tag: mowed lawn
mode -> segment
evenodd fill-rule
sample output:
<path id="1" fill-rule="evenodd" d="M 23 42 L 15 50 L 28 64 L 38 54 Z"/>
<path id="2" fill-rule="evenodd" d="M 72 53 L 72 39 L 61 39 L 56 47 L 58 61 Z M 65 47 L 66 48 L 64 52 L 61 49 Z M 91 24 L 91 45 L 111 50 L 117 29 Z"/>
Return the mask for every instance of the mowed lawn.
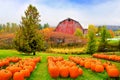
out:
<path id="1" fill-rule="evenodd" d="M 41 62 L 37 64 L 36 69 L 32 72 L 30 77 L 25 80 L 108 80 L 106 79 L 110 80 L 112 79 L 109 79 L 106 71 L 104 69 L 104 72 L 100 73 L 96 73 L 92 71 L 89 69 L 85 69 L 84 67 L 80 67 L 79 65 L 77 66 L 83 69 L 83 75 L 78 77 L 79 78 L 73 79 L 69 78 L 71 77 L 65 78 L 57 77 L 59 78 L 55 79 L 51 78 L 48 72 L 47 61 L 47 56 L 60 56 L 64 57 L 65 61 L 66 59 L 67 61 L 69 56 L 73 56 L 88 57 L 93 57 L 90 55 L 84 54 L 80 55 L 76 55 L 60 54 L 56 54 L 41 52 L 37 52 L 36 56 L 41 56 L 42 58 Z M 11 57 L 15 56 L 23 58 L 33 57 L 35 56 L 23 54 L 18 52 L 14 50 L 0 50 L 0 59 L 2 58 Z M 120 71 L 120 62 L 116 62 L 110 61 L 117 66 Z M 102 60 L 102 62 L 106 61 L 107 60 Z M 112 80 L 114 80 L 113 78 Z"/>

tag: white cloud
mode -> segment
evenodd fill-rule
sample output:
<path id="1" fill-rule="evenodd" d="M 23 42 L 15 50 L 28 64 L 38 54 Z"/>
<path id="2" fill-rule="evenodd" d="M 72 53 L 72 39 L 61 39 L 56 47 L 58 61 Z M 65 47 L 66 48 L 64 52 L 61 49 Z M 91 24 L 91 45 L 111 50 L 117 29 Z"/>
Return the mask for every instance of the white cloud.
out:
<path id="1" fill-rule="evenodd" d="M 29 4 L 34 4 L 32 5 L 36 6 L 40 13 L 41 17 L 41 24 L 48 23 L 53 26 L 57 26 L 58 23 L 63 20 L 69 17 L 74 19 L 78 21 L 85 27 L 89 24 L 96 24 L 98 25 L 103 24 L 116 25 L 120 25 L 120 14 L 119 16 L 120 10 L 120 0 L 110 0 L 104 3 L 99 4 L 95 5 L 95 4 L 90 6 L 77 4 L 72 4 L 68 1 L 70 0 L 62 0 L 58 2 L 58 0 L 53 0 L 53 3 L 48 3 L 47 0 L 29 0 L 22 2 L 24 1 L 12 0 L 0 0 L 0 6 L 1 4 L 0 11 L 0 23 L 13 22 L 17 22 L 18 24 L 21 20 L 21 16 L 24 15 L 24 12 L 27 8 Z"/>
<path id="2" fill-rule="evenodd" d="M 103 24 L 110 25 L 108 24 L 113 25 L 120 25 L 120 14 L 119 16 L 120 11 L 120 7 L 119 3 L 120 5 L 120 0 L 113 0 L 115 1 L 111 1 L 98 5 L 92 6 L 90 10 L 87 10 L 87 13 L 89 14 L 87 14 L 89 18 L 89 23 L 99 24 Z"/>

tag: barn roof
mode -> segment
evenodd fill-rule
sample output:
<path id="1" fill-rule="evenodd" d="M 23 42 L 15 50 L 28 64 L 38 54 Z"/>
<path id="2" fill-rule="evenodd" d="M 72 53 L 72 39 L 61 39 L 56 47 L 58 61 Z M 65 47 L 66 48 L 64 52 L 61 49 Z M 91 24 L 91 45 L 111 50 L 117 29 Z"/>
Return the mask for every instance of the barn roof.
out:
<path id="1" fill-rule="evenodd" d="M 65 19 L 59 22 L 59 23 L 54 31 L 56 31 L 56 30 L 62 22 L 67 21 L 72 21 L 70 20 L 74 21 L 74 22 L 79 24 L 81 29 L 84 31 L 84 29 L 81 24 L 77 21 L 71 18 L 66 18 L 68 19 Z"/>
<path id="2" fill-rule="evenodd" d="M 79 24 L 81 26 L 82 26 L 79 22 L 71 18 L 67 18 L 67 19 L 60 21 L 58 25 L 57 26 L 61 23 L 67 20 L 70 21 L 68 20 L 72 20 Z M 84 28 L 82 27 L 81 27 L 82 29 Z"/>

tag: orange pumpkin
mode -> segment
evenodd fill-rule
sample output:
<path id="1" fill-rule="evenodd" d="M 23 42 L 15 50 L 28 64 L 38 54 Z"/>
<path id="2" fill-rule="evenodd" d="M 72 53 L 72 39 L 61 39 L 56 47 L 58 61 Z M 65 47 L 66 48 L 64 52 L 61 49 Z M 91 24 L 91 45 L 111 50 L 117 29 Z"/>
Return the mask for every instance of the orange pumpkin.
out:
<path id="1" fill-rule="evenodd" d="M 94 71 L 95 71 L 96 64 L 95 63 L 91 63 L 91 70 Z"/>
<path id="2" fill-rule="evenodd" d="M 77 65 L 73 62 L 68 62 L 68 64 L 66 64 L 70 67 L 75 66 Z"/>
<path id="3" fill-rule="evenodd" d="M 80 62 L 80 66 L 84 66 L 85 62 L 86 61 L 82 60 Z"/>
<path id="4" fill-rule="evenodd" d="M 76 66 L 71 67 L 69 69 L 71 79 L 72 78 L 77 78 L 79 74 L 78 67 Z"/>
<path id="5" fill-rule="evenodd" d="M 112 64 L 113 65 L 107 65 L 106 67 L 106 71 L 107 71 L 113 68 L 116 68 L 116 66 Z"/>
<path id="6" fill-rule="evenodd" d="M 30 73 L 33 71 L 33 67 L 31 66 L 24 66 L 23 69 L 27 69 L 31 72 Z"/>
<path id="7" fill-rule="evenodd" d="M 49 68 L 49 72 L 51 77 L 53 78 L 57 78 L 59 75 L 59 70 L 57 66 L 55 65 L 50 65 Z"/>
<path id="8" fill-rule="evenodd" d="M 12 73 L 8 70 L 3 69 L 1 70 L 0 71 L 0 80 L 10 80 L 11 76 L 12 78 Z"/>
<path id="9" fill-rule="evenodd" d="M 77 62 L 75 63 L 80 64 L 80 62 L 79 58 L 75 57 L 77 58 L 74 58 L 74 62 Z"/>
<path id="10" fill-rule="evenodd" d="M 17 57 L 13 57 L 13 59 L 12 57 L 10 61 L 15 63 L 19 61 L 20 59 Z"/>
<path id="11" fill-rule="evenodd" d="M 60 76 L 63 77 L 68 77 L 69 75 L 69 71 L 67 66 L 62 66 L 60 69 Z"/>
<path id="12" fill-rule="evenodd" d="M 41 58 L 39 57 L 36 57 L 32 60 L 36 63 L 41 61 Z"/>
<path id="13" fill-rule="evenodd" d="M 24 74 L 24 77 L 29 77 L 30 75 L 30 71 L 28 69 L 25 69 L 20 71 L 21 72 Z"/>
<path id="14" fill-rule="evenodd" d="M 108 69 L 107 74 L 108 72 L 109 77 L 119 77 L 119 70 L 116 68 L 110 68 L 112 69 Z"/>
<path id="15" fill-rule="evenodd" d="M 24 80 L 24 76 L 22 72 L 15 72 L 13 76 L 13 80 Z"/>
<path id="16" fill-rule="evenodd" d="M 104 69 L 103 65 L 97 64 L 96 63 L 95 70 L 97 72 L 103 72 L 104 70 Z"/>
<path id="17" fill-rule="evenodd" d="M 60 56 L 58 57 L 57 58 L 58 61 L 62 61 L 63 59 L 64 58 Z"/>
<path id="18" fill-rule="evenodd" d="M 3 61 L 4 65 L 7 66 L 9 65 L 9 59 L 8 61 L 7 59 Z"/>
<path id="19" fill-rule="evenodd" d="M 33 70 L 35 68 L 36 64 L 33 62 L 29 62 L 29 65 L 33 67 Z"/>
<path id="20" fill-rule="evenodd" d="M 4 66 L 4 64 L 1 60 L 0 63 L 0 67 Z"/>
<path id="21" fill-rule="evenodd" d="M 91 68 L 91 62 L 85 62 L 85 63 L 84 67 L 87 68 Z"/>

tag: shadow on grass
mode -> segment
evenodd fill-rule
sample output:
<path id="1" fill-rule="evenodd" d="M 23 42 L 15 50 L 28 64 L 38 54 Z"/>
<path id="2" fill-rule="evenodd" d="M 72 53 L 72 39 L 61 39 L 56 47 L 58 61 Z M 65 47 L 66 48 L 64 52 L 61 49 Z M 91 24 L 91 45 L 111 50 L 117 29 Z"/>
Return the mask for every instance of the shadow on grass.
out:
<path id="1" fill-rule="evenodd" d="M 40 56 L 38 54 L 40 53 L 38 52 L 35 54 L 37 55 L 33 55 L 33 53 L 27 53 L 19 52 L 18 55 L 22 56 Z"/>

